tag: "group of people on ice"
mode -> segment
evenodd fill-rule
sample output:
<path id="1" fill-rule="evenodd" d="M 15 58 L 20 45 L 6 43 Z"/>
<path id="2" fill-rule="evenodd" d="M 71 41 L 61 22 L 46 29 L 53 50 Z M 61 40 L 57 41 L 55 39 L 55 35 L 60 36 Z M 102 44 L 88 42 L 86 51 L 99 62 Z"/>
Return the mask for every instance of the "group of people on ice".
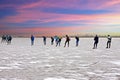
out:
<path id="1" fill-rule="evenodd" d="M 61 43 L 62 37 L 56 36 L 52 37 L 51 38 L 51 45 L 55 44 L 54 43 L 55 40 L 56 46 L 56 47 L 61 45 Z M 7 44 L 11 44 L 12 38 L 12 36 L 10 35 L 3 35 L 2 38 L 1 43 L 6 42 Z M 93 49 L 97 49 L 97 46 L 99 41 L 99 37 L 96 35 L 94 38 L 94 44 Z M 67 34 L 65 37 L 66 39 L 64 45 L 65 48 L 66 46 L 66 44 L 69 48 L 70 38 Z M 110 35 L 108 35 L 107 38 L 108 39 L 107 43 L 107 47 L 105 48 L 110 48 L 111 46 L 111 41 L 112 39 Z M 75 36 L 76 42 L 76 48 L 79 44 L 79 37 L 77 36 Z M 35 38 L 32 34 L 31 36 L 31 45 L 34 45 L 34 40 Z M 46 44 L 47 37 L 43 36 L 43 42 L 45 46 Z"/>
<path id="2" fill-rule="evenodd" d="M 12 36 L 10 35 L 3 35 L 2 38 L 1 43 L 6 42 L 7 44 L 11 44 Z"/>
<path id="3" fill-rule="evenodd" d="M 55 40 L 56 46 L 56 47 L 61 45 L 61 43 L 62 37 L 56 36 L 52 37 L 51 38 L 51 45 L 55 44 L 54 43 Z M 67 44 L 69 48 L 69 44 L 70 38 L 67 34 L 66 36 L 66 39 L 64 47 L 66 47 L 66 43 Z M 34 45 L 34 38 L 35 38 L 32 34 L 31 36 L 31 45 Z M 46 45 L 46 41 L 47 37 L 43 36 L 42 39 L 43 37 L 43 41 L 44 45 Z M 77 43 L 78 45 L 78 40 Z"/>
<path id="4" fill-rule="evenodd" d="M 99 41 L 99 37 L 96 35 L 94 38 L 94 45 L 93 49 L 96 49 Z M 112 39 L 110 35 L 108 35 L 107 39 L 108 39 L 107 43 L 107 47 L 105 48 L 110 48 L 111 46 L 111 41 Z"/>
<path id="5" fill-rule="evenodd" d="M 55 37 L 51 37 L 51 45 L 55 44 L 54 43 L 55 40 L 56 46 L 56 47 L 61 45 L 61 43 L 62 37 L 54 36 Z M 93 49 L 97 49 L 97 46 L 99 41 L 99 37 L 96 35 L 94 38 L 94 44 Z M 64 45 L 65 48 L 67 44 L 68 48 L 69 46 L 70 38 L 67 34 L 65 37 L 66 39 Z M 107 46 L 106 48 L 110 48 L 111 46 L 111 41 L 112 39 L 110 35 L 108 35 L 107 39 L 108 37 Z M 79 37 L 77 36 L 75 36 L 76 42 L 76 48 L 79 44 Z M 31 35 L 31 45 L 34 45 L 34 37 L 35 36 Z M 43 41 L 44 45 L 46 45 L 46 41 L 47 37 L 43 36 Z"/>

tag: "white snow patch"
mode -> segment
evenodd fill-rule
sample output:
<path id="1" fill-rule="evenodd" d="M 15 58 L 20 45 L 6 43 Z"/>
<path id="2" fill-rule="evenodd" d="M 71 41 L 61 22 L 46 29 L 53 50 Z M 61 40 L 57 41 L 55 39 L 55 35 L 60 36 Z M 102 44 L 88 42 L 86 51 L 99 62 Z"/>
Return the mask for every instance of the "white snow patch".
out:
<path id="1" fill-rule="evenodd" d="M 10 67 L 0 67 L 0 70 L 4 70 L 9 69 L 7 70 L 12 69 L 23 69 L 18 67 L 19 66 L 12 66 Z"/>
<path id="2" fill-rule="evenodd" d="M 10 59 L 8 58 L 10 57 L 4 57 L 1 59 L 6 60 Z"/>
<path id="3" fill-rule="evenodd" d="M 74 80 L 76 79 L 71 79 L 59 78 L 47 78 L 43 80 Z"/>
<path id="4" fill-rule="evenodd" d="M 0 78 L 0 80 L 6 80 L 8 79 L 2 78 Z"/>
<path id="5" fill-rule="evenodd" d="M 32 61 L 29 63 L 33 64 L 40 63 L 40 61 Z"/>
<path id="6" fill-rule="evenodd" d="M 118 68 L 111 68 L 114 70 L 120 71 L 120 69 Z"/>
<path id="7" fill-rule="evenodd" d="M 120 75 L 120 73 L 107 73 L 103 75 L 109 76 L 113 76 Z"/>
<path id="8" fill-rule="evenodd" d="M 8 66 L 20 66 L 22 62 L 13 62 L 9 64 L 5 64 Z"/>
<path id="9" fill-rule="evenodd" d="M 104 71 L 100 70 L 95 70 L 96 73 L 104 73 Z"/>
<path id="10" fill-rule="evenodd" d="M 0 67 L 0 70 L 9 69 L 13 69 L 10 67 Z"/>
<path id="11" fill-rule="evenodd" d="M 118 76 L 119 79 L 120 68 L 119 70 L 120 64 L 120 45 L 118 45 L 120 42 L 120 38 L 114 38 L 112 41 L 112 45 L 110 49 L 107 49 L 105 48 L 107 39 L 101 38 L 97 49 L 92 49 L 93 45 L 93 38 L 80 38 L 80 45 L 77 47 L 75 47 L 75 38 L 71 39 L 70 43 L 70 47 L 64 47 L 65 38 L 64 41 L 63 39 L 60 47 L 55 47 L 55 44 L 53 45 L 50 44 L 51 40 L 50 38 L 48 39 L 47 40 L 47 44 L 45 47 L 43 44 L 43 39 L 41 38 L 36 38 L 35 41 L 35 45 L 31 46 L 30 38 L 14 38 L 11 45 L 7 45 L 3 43 L 2 46 L 0 43 L 0 80 L 21 80 L 13 77 L 16 77 L 27 78 L 23 80 L 29 80 L 30 77 L 33 80 L 41 78 L 37 73 L 40 73 L 44 79 L 42 80 L 84 80 L 88 80 L 89 76 L 92 77 L 96 76 L 96 80 L 100 78 L 100 77 L 104 80 L 116 80 L 118 79 L 114 79 Z M 70 79 L 68 78 L 66 79 L 66 76 L 69 76 L 70 74 Z M 51 77 L 53 76 L 64 76 L 62 77 Z M 21 70 L 23 69 L 27 69 L 25 71 Z M 19 73 L 23 75 L 21 75 L 19 77 Z M 32 75 L 35 73 L 36 76 Z M 9 78 L 9 76 L 12 77 L 14 78 Z M 79 74 L 84 73 L 81 75 Z M 30 73 L 30 75 L 27 74 Z M 42 75 L 45 74 L 47 75 Z"/>
<path id="12" fill-rule="evenodd" d="M 5 78 L 0 78 L 0 80 L 21 80 L 23 79 L 11 78 L 7 79 Z"/>
<path id="13" fill-rule="evenodd" d="M 120 66 L 120 61 L 110 61 L 110 63 L 115 64 Z"/>
<path id="14" fill-rule="evenodd" d="M 88 74 L 92 74 L 93 75 L 97 73 L 92 72 L 87 72 Z"/>

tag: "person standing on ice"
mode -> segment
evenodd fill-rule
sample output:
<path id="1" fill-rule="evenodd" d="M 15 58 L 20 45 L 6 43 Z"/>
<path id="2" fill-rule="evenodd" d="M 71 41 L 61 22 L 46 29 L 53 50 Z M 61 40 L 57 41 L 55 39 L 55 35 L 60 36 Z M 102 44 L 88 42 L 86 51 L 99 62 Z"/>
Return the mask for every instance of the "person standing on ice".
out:
<path id="1" fill-rule="evenodd" d="M 68 35 L 66 35 L 66 39 L 64 47 L 66 47 L 66 45 L 67 43 L 69 48 L 69 43 L 70 39 Z"/>
<path id="2" fill-rule="evenodd" d="M 1 43 L 4 42 L 6 42 L 6 35 L 3 35 L 2 38 Z"/>
<path id="3" fill-rule="evenodd" d="M 34 45 L 34 37 L 35 36 L 31 35 L 31 46 Z"/>
<path id="4" fill-rule="evenodd" d="M 97 47 L 97 45 L 99 41 L 99 37 L 96 35 L 94 38 L 94 45 L 93 49 L 96 49 Z"/>
<path id="5" fill-rule="evenodd" d="M 63 37 L 57 37 L 57 42 L 56 47 L 59 45 L 60 46 L 62 38 Z"/>
<path id="6" fill-rule="evenodd" d="M 43 36 L 43 42 L 45 46 L 46 44 L 46 38 L 47 37 Z"/>
<path id="7" fill-rule="evenodd" d="M 105 48 L 110 48 L 111 46 L 111 41 L 112 39 L 110 35 L 108 35 L 107 39 L 108 39 L 107 43 L 107 47 Z"/>
<path id="8" fill-rule="evenodd" d="M 52 37 L 51 37 L 51 44 L 52 46 L 54 42 L 54 38 Z"/>
<path id="9" fill-rule="evenodd" d="M 79 42 L 79 37 L 77 36 L 75 37 L 76 41 L 76 48 L 78 46 Z"/>
<path id="10" fill-rule="evenodd" d="M 59 41 L 59 37 L 57 35 L 55 38 L 56 44 L 56 48 L 58 45 Z"/>
<path id="11" fill-rule="evenodd" d="M 60 47 L 62 38 L 63 37 L 59 37 L 59 41 L 58 42 L 60 43 L 58 43 Z"/>
<path id="12" fill-rule="evenodd" d="M 11 35 L 7 35 L 6 39 L 7 37 L 7 44 L 11 44 L 12 38 L 12 36 Z"/>
<path id="13" fill-rule="evenodd" d="M 58 40 L 58 36 L 54 36 L 55 42 L 57 46 Z"/>

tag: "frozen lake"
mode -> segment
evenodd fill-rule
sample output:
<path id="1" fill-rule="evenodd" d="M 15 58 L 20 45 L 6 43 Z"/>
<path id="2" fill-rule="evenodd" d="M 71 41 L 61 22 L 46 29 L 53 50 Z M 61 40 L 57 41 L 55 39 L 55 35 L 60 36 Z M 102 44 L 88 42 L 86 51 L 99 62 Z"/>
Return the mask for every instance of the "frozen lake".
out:
<path id="1" fill-rule="evenodd" d="M 98 49 L 92 49 L 93 47 L 93 38 L 80 38 L 80 42 L 78 47 L 75 47 L 75 39 L 71 39 L 70 43 L 70 47 L 64 47 L 63 48 L 65 39 L 62 39 L 62 42 L 60 47 L 55 47 L 55 45 L 50 46 L 50 39 L 47 39 L 47 44 L 45 47 L 41 38 L 36 38 L 35 41 L 35 45 L 33 46 L 31 46 L 30 39 L 28 38 L 13 38 L 12 43 L 11 45 L 7 45 L 4 43 L 0 43 L 0 80 L 120 80 L 120 38 L 113 38 L 112 41 L 112 45 L 110 49 L 106 49 L 106 45 L 107 39 L 105 38 L 100 38 L 99 44 L 98 45 Z"/>

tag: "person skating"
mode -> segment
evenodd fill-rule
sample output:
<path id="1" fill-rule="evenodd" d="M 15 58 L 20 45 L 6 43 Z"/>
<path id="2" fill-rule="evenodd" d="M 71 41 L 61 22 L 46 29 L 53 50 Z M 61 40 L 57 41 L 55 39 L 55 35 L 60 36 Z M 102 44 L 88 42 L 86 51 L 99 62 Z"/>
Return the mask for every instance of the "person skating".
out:
<path id="1" fill-rule="evenodd" d="M 57 46 L 58 39 L 58 36 L 54 36 L 55 42 Z"/>
<path id="2" fill-rule="evenodd" d="M 6 42 L 6 35 L 3 35 L 2 38 L 1 43 L 4 42 Z"/>
<path id="3" fill-rule="evenodd" d="M 7 35 L 6 39 L 7 37 L 7 44 L 11 44 L 12 38 L 12 36 L 11 35 Z"/>
<path id="4" fill-rule="evenodd" d="M 93 49 L 96 49 L 99 41 L 99 37 L 96 35 L 94 38 L 94 45 Z"/>
<path id="5" fill-rule="evenodd" d="M 31 35 L 31 45 L 34 45 L 34 37 L 35 36 Z"/>
<path id="6" fill-rule="evenodd" d="M 51 45 L 55 44 L 54 43 L 54 39 L 55 38 L 51 37 Z"/>
<path id="7" fill-rule="evenodd" d="M 110 48 L 111 46 L 111 41 L 112 39 L 110 35 L 108 35 L 107 39 L 108 39 L 107 43 L 107 47 L 105 48 Z"/>
<path id="8" fill-rule="evenodd" d="M 75 37 L 76 41 L 76 48 L 78 46 L 79 42 L 79 37 L 77 36 Z"/>
<path id="9" fill-rule="evenodd" d="M 56 48 L 58 46 L 59 42 L 59 37 L 57 35 L 55 38 L 56 44 Z"/>
<path id="10" fill-rule="evenodd" d="M 43 42 L 45 46 L 46 44 L 46 38 L 47 37 L 43 36 Z"/>
<path id="11" fill-rule="evenodd" d="M 62 37 L 59 37 L 59 42 L 58 40 L 59 43 L 59 47 L 61 44 Z"/>
<path id="12" fill-rule="evenodd" d="M 62 38 L 63 37 L 59 37 L 58 36 L 57 41 L 56 47 L 59 45 L 60 46 Z"/>
<path id="13" fill-rule="evenodd" d="M 64 47 L 66 47 L 66 45 L 67 43 L 69 48 L 69 43 L 70 39 L 68 35 L 66 35 L 66 39 Z"/>

